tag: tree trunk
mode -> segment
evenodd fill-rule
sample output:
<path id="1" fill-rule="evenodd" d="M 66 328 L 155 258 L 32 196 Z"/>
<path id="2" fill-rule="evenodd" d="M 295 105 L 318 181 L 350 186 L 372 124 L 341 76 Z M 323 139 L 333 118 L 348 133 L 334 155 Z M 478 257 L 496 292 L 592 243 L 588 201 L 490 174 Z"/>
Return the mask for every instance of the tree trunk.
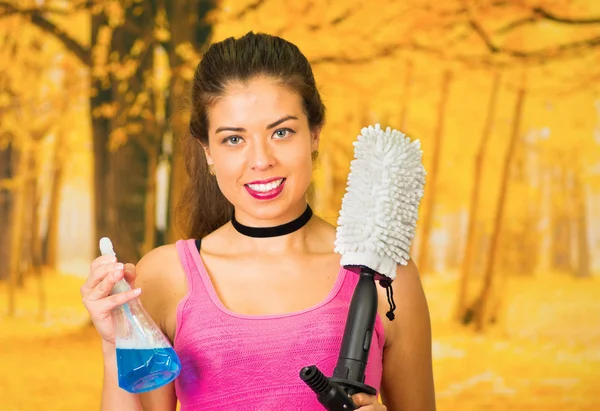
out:
<path id="1" fill-rule="evenodd" d="M 25 243 L 30 260 L 29 264 L 37 280 L 38 296 L 38 320 L 41 321 L 44 319 L 46 310 L 46 296 L 42 266 L 42 239 L 40 235 L 40 206 L 41 200 L 37 183 L 38 179 L 37 164 L 33 165 L 34 174 L 29 178 L 33 182 L 29 199 L 31 202 L 31 223 L 30 236 Z M 30 157 L 33 158 L 37 157 L 37 151 Z"/>
<path id="2" fill-rule="evenodd" d="M 428 189 L 424 197 L 422 211 L 423 219 L 421 235 L 421 240 L 419 246 L 418 266 L 422 275 L 429 271 L 429 247 L 430 239 L 434 218 L 437 191 L 436 186 L 439 166 L 441 161 L 442 141 L 450 83 L 453 75 L 450 71 L 446 71 L 443 75 L 441 94 L 437 113 L 438 115 L 434 141 L 432 146 L 433 152 L 433 159 L 428 171 L 426 188 Z"/>
<path id="3" fill-rule="evenodd" d="M 212 33 L 212 26 L 206 22 L 207 15 L 215 6 L 214 1 L 187 0 L 188 1 L 166 2 L 167 15 L 171 32 L 171 40 L 167 49 L 172 76 L 171 79 L 169 99 L 166 105 L 167 110 L 166 115 L 172 136 L 171 169 L 169 196 L 169 225 L 167 235 L 167 242 L 173 242 L 187 235 L 177 225 L 177 209 L 188 180 L 182 149 L 184 140 L 189 137 L 187 125 L 189 110 L 184 104 L 190 93 L 192 83 L 183 74 L 183 69 L 187 64 L 176 51 L 180 45 L 189 44 L 196 50 L 200 52 L 210 41 Z"/>
<path id="4" fill-rule="evenodd" d="M 24 231 L 23 223 L 24 219 L 25 201 L 26 189 L 25 185 L 27 173 L 27 167 L 29 163 L 29 158 L 31 154 L 31 144 L 29 136 L 25 137 L 19 135 L 22 139 L 19 150 L 15 157 L 16 163 L 15 172 L 13 177 L 15 184 L 13 188 L 13 197 L 14 201 L 10 218 L 12 227 L 10 232 L 11 238 L 10 242 L 11 248 L 9 260 L 9 282 L 8 305 L 8 316 L 13 317 L 16 312 L 16 291 L 18 279 L 20 277 L 21 263 L 22 239 Z"/>
<path id="5" fill-rule="evenodd" d="M 551 244 L 552 266 L 554 270 L 564 272 L 573 272 L 572 255 L 573 234 L 571 229 L 572 221 L 572 213 L 569 206 L 570 204 L 569 199 L 570 199 L 567 168 L 563 163 L 555 166 L 552 174 L 553 178 L 553 189 L 551 206 L 552 208 L 552 220 Z"/>
<path id="6" fill-rule="evenodd" d="M 109 229 L 110 225 L 108 219 L 109 212 L 108 199 L 111 195 L 109 180 L 109 162 L 108 141 L 111 129 L 110 120 L 99 112 L 99 108 L 105 105 L 109 106 L 113 103 L 112 94 L 112 85 L 109 77 L 103 78 L 96 78 L 92 72 L 91 79 L 90 116 L 92 124 L 93 156 L 93 176 L 94 186 L 93 191 L 94 223 L 94 231 L 92 238 L 98 239 L 104 236 L 111 236 Z M 107 24 L 106 18 L 103 13 L 94 13 L 92 17 L 91 32 L 91 48 L 94 49 L 98 43 L 98 37 L 100 28 Z M 95 240 L 92 246 L 94 251 L 93 255 L 97 254 L 97 244 Z"/>
<path id="7" fill-rule="evenodd" d="M 142 253 L 144 254 L 155 248 L 157 236 L 156 227 L 156 189 L 157 183 L 156 174 L 158 163 L 158 156 L 157 151 L 149 154 L 147 160 L 147 172 L 145 197 L 144 220 L 144 240 Z"/>
<path id="8" fill-rule="evenodd" d="M 458 237 L 462 231 L 462 214 L 459 212 L 453 212 L 446 215 L 444 222 L 449 238 L 455 238 L 455 240 L 450 240 L 445 251 L 445 263 L 444 270 L 449 271 L 454 271 L 459 269 L 462 260 L 461 255 L 463 252 L 464 244 L 460 241 L 455 237 Z"/>
<path id="9" fill-rule="evenodd" d="M 14 163 L 14 159 L 15 151 L 11 142 L 4 148 L 0 148 L 0 281 L 5 280 L 9 278 L 9 261 L 12 247 L 11 243 L 12 223 L 11 216 L 13 207 L 14 197 L 11 192 L 10 183 L 14 182 L 14 175 L 12 167 Z"/>
<path id="10" fill-rule="evenodd" d="M 151 80 L 154 61 L 154 46 L 152 34 L 155 13 L 152 2 L 144 3 L 141 9 L 137 7 L 126 9 L 125 20 L 129 23 L 114 29 L 110 51 L 117 61 L 122 62 L 135 58 L 138 65 L 135 72 L 128 77 L 119 77 L 117 72 L 111 74 L 110 79 L 103 79 L 104 85 L 97 81 L 95 87 L 99 90 L 91 106 L 96 107 L 104 103 L 116 104 L 117 115 L 108 119 L 96 118 L 94 125 L 96 215 L 97 230 L 96 239 L 103 236 L 109 236 L 114 243 L 116 252 L 120 261 L 137 263 L 144 250 L 146 230 L 145 214 L 146 201 L 155 201 L 147 193 L 149 179 L 155 176 L 149 173 L 149 157 L 157 154 L 160 143 L 155 103 Z M 125 133 L 126 137 L 124 141 L 111 140 L 112 133 L 117 131 Z M 136 41 L 143 41 L 143 47 L 132 55 Z M 95 16 L 97 26 L 104 24 L 104 16 Z M 148 98 L 142 103 L 136 100 L 143 93 Z M 137 103 L 139 111 L 131 110 Z M 93 33 L 97 32 L 98 27 L 93 27 Z M 154 216 L 148 224 L 154 224 Z M 130 27 L 135 27 L 136 32 L 132 32 Z"/>
<path id="11" fill-rule="evenodd" d="M 500 73 L 496 72 L 494 76 L 483 132 L 476 155 L 474 167 L 474 178 L 471 193 L 466 241 L 465 246 L 460 275 L 459 286 L 459 292 L 455 314 L 457 319 L 464 321 L 469 283 L 473 272 L 476 243 L 476 229 L 478 217 L 480 193 L 482 182 L 484 159 L 488 144 L 492 134 L 493 124 L 498 98 L 498 94 L 501 77 Z"/>
<path id="12" fill-rule="evenodd" d="M 20 259 L 17 282 L 19 287 L 23 286 L 25 278 L 24 277 L 34 265 L 33 251 L 35 242 L 39 239 L 39 235 L 38 194 L 39 189 L 38 184 L 38 176 L 39 172 L 38 168 L 39 145 L 40 137 L 36 135 L 32 134 L 27 162 L 28 162 L 25 172 L 22 176 L 24 185 L 23 216 L 23 220 L 21 223 L 22 231 L 20 240 L 21 244 L 20 249 Z"/>
<path id="13" fill-rule="evenodd" d="M 407 121 L 409 105 L 412 86 L 413 80 L 413 72 L 414 64 L 412 60 L 408 60 L 407 62 L 404 82 L 402 100 L 400 124 L 400 131 L 406 132 L 407 128 Z"/>
<path id="14" fill-rule="evenodd" d="M 44 237 L 42 252 L 42 258 L 43 264 L 49 268 L 53 269 L 57 269 L 57 259 L 59 232 L 59 222 L 61 195 L 63 182 L 64 168 L 62 157 L 59 152 L 62 147 L 62 139 L 60 136 L 55 146 L 54 165 L 53 163 L 54 170 L 48 208 L 48 224 L 46 233 Z"/>
<path id="15" fill-rule="evenodd" d="M 591 276 L 590 246 L 588 236 L 588 228 L 587 197 L 582 182 L 581 169 L 578 169 L 574 176 L 574 202 L 576 207 L 577 231 L 577 267 L 575 275 L 582 278 L 589 277 Z"/>
<path id="16" fill-rule="evenodd" d="M 476 330 L 483 331 L 489 323 L 489 317 L 490 302 L 496 279 L 495 263 L 497 258 L 499 241 L 502 227 L 504 220 L 504 216 L 508 194 L 511 167 L 516 150 L 518 140 L 525 96 L 525 81 L 523 80 L 518 92 L 516 101 L 512 132 L 504 161 L 498 197 L 498 204 L 494 221 L 491 242 L 489 250 L 489 256 L 486 267 L 483 285 L 478 299 L 475 304 L 474 311 L 474 315 L 476 323 Z"/>

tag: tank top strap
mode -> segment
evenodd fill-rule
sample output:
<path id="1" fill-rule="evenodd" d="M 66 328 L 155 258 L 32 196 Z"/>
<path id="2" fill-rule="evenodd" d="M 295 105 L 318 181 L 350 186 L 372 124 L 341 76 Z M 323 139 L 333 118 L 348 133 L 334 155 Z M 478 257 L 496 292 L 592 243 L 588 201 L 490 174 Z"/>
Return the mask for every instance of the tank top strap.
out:
<path id="1" fill-rule="evenodd" d="M 199 252 L 200 246 L 200 240 L 191 239 L 179 240 L 176 243 L 177 252 L 185 274 L 187 283 L 187 292 L 185 296 L 179 303 L 177 309 L 177 323 L 175 340 L 176 339 L 185 320 L 187 303 L 192 299 L 201 300 L 207 302 L 211 301 L 209 292 L 205 286 L 206 282 L 207 273 L 202 269 L 203 265 L 200 260 L 200 256 Z M 205 309 L 211 308 L 206 305 Z"/>
<path id="2" fill-rule="evenodd" d="M 196 260 L 200 258 L 199 253 L 200 240 L 189 239 L 187 240 L 180 240 L 176 242 L 176 246 L 180 260 L 184 270 L 186 277 L 188 289 L 188 295 L 200 291 L 198 287 L 202 285 L 201 277 L 202 273 L 200 271 Z"/>

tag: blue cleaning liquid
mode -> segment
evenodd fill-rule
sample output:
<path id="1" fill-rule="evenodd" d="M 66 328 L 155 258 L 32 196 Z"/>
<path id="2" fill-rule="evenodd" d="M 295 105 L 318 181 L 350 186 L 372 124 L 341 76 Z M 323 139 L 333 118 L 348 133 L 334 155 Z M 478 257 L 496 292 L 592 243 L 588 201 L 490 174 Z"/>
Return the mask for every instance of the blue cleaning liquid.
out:
<path id="1" fill-rule="evenodd" d="M 171 382 L 179 375 L 181 368 L 181 364 L 178 357 L 172 347 L 164 347 L 166 348 L 142 349 L 125 349 L 117 348 L 116 353 L 117 359 L 118 377 L 119 387 L 131 393 L 140 393 L 153 390 Z"/>

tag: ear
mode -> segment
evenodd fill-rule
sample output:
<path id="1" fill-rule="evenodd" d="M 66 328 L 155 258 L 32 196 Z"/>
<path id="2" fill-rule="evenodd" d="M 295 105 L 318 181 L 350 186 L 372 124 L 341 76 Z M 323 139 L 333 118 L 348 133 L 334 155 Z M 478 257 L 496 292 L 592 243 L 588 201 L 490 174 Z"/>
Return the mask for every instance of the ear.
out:
<path id="1" fill-rule="evenodd" d="M 313 152 L 317 150 L 319 146 L 320 140 L 321 127 L 318 127 L 311 131 L 311 135 L 312 139 L 311 148 Z"/>
<path id="2" fill-rule="evenodd" d="M 208 165 L 214 164 L 212 158 L 210 154 L 210 149 L 208 144 L 206 145 L 199 143 L 204 151 L 207 162 Z"/>

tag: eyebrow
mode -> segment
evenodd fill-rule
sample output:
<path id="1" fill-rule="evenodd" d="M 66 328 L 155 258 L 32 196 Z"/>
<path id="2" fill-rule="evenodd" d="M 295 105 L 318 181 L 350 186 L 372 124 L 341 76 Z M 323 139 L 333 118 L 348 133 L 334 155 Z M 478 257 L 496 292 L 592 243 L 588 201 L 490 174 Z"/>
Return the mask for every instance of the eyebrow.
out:
<path id="1" fill-rule="evenodd" d="M 288 120 L 294 119 L 297 120 L 298 118 L 294 116 L 290 115 L 288 115 L 275 122 L 270 124 L 267 126 L 267 130 L 271 129 L 275 127 Z"/>
<path id="2" fill-rule="evenodd" d="M 294 116 L 290 115 L 288 115 L 270 124 L 266 127 L 267 130 L 271 129 L 281 124 L 286 121 L 294 119 L 297 120 L 298 118 Z M 239 127 L 229 127 L 226 126 L 217 128 L 216 133 L 218 133 L 223 131 L 240 132 L 244 132 L 247 130 L 246 129 Z"/>

